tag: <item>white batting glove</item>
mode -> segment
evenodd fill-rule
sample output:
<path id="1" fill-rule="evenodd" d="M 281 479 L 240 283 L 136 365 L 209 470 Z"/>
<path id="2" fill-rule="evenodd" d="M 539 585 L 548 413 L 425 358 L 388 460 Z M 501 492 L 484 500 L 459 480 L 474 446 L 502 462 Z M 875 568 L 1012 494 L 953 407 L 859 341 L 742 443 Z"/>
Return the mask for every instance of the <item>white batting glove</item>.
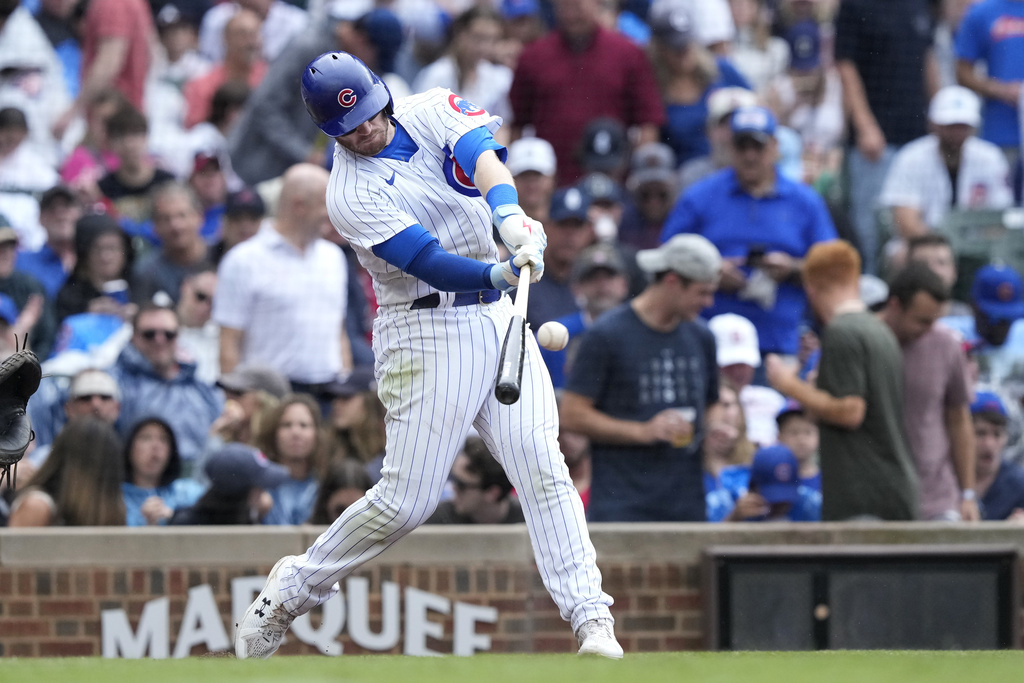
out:
<path id="1" fill-rule="evenodd" d="M 520 248 L 512 260 L 512 263 L 519 268 L 527 264 L 532 266 L 531 283 L 538 282 L 542 277 L 544 270 L 544 263 L 543 252 L 546 245 L 546 236 L 542 244 L 527 244 Z"/>
<path id="2" fill-rule="evenodd" d="M 490 278 L 494 288 L 507 292 L 514 289 L 519 284 L 520 268 L 514 264 L 514 258 L 500 263 L 493 265 L 490 271 Z"/>
<path id="3" fill-rule="evenodd" d="M 496 209 L 492 217 L 502 240 L 511 253 L 518 253 L 520 247 L 533 243 L 542 243 L 546 246 L 546 235 L 542 224 L 528 217 L 518 205 L 504 205 Z"/>

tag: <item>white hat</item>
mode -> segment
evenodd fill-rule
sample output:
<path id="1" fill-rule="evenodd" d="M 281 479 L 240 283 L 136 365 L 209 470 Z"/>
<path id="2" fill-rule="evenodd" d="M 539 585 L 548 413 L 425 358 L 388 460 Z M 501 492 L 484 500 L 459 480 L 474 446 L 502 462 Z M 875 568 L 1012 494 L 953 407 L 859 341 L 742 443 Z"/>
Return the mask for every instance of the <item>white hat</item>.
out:
<path id="1" fill-rule="evenodd" d="M 70 383 L 68 394 L 71 399 L 85 396 L 96 395 L 110 397 L 116 400 L 120 400 L 120 393 L 117 383 L 108 372 L 98 369 L 86 369 L 77 374 Z"/>
<path id="2" fill-rule="evenodd" d="M 719 251 L 711 242 L 702 236 L 694 234 L 678 234 L 657 248 L 638 251 L 636 255 L 637 265 L 647 273 L 655 274 L 671 270 L 696 282 L 713 282 L 719 277 L 722 261 Z"/>
<path id="3" fill-rule="evenodd" d="M 758 367 L 762 364 L 757 331 L 753 323 L 746 318 L 732 313 L 726 313 L 715 316 L 709 320 L 708 325 L 715 337 L 717 350 L 717 363 L 719 367 L 725 367 L 730 365 L 741 364 Z"/>
<path id="4" fill-rule="evenodd" d="M 725 116 L 731 114 L 739 108 L 757 106 L 758 102 L 757 97 L 751 90 L 745 88 L 732 86 L 720 88 L 712 92 L 707 99 L 707 121 L 716 124 Z"/>
<path id="5" fill-rule="evenodd" d="M 515 176 L 526 171 L 535 171 L 548 176 L 553 176 L 556 171 L 556 159 L 554 150 L 551 144 L 544 139 L 533 137 L 516 139 L 509 147 L 506 165 L 511 174 Z"/>
<path id="6" fill-rule="evenodd" d="M 946 86 L 938 91 L 930 102 L 928 117 L 931 122 L 937 125 L 965 124 L 977 128 L 981 121 L 981 101 L 973 91 L 961 86 Z"/>

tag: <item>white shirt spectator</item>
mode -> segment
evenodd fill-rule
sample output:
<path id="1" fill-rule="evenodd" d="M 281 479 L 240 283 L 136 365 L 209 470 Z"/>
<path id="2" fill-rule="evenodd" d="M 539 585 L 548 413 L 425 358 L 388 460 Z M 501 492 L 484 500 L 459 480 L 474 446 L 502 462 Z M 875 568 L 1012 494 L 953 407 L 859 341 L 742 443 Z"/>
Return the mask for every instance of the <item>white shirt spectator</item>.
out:
<path id="1" fill-rule="evenodd" d="M 265 61 L 272 62 L 281 52 L 289 41 L 307 28 L 309 17 L 305 10 L 280 0 L 273 0 L 261 29 L 263 46 L 262 51 Z M 239 8 L 238 3 L 226 2 L 212 6 L 204 15 L 200 26 L 199 39 L 199 52 L 214 64 L 223 62 L 225 48 L 224 43 L 224 29 L 227 22 Z"/>
<path id="2" fill-rule="evenodd" d="M 179 329 L 178 346 L 182 359 L 196 364 L 196 377 L 201 381 L 211 385 L 215 383 L 220 375 L 219 358 L 219 327 L 211 320 L 202 326 L 197 328 L 186 327 L 182 325 Z"/>
<path id="3" fill-rule="evenodd" d="M 268 364 L 292 381 L 313 384 L 329 382 L 348 369 L 341 366 L 341 336 L 347 302 L 347 264 L 341 248 L 325 240 L 317 239 L 302 254 L 267 222 L 255 236 L 231 249 L 220 264 L 212 317 L 218 325 L 243 331 L 241 363 Z"/>
<path id="4" fill-rule="evenodd" d="M 928 135 L 906 144 L 896 155 L 886 178 L 879 200 L 881 205 L 888 207 L 905 206 L 920 209 L 924 222 L 933 229 L 940 226 L 952 205 L 952 181 L 939 151 L 939 143 L 936 136 Z M 957 180 L 957 193 L 956 209 L 999 209 L 1008 207 L 1012 202 L 1012 194 L 1008 184 L 1008 164 L 1001 150 L 991 143 L 972 136 L 963 145 Z"/>
<path id="5" fill-rule="evenodd" d="M 508 95 L 513 78 L 513 71 L 507 67 L 482 60 L 477 64 L 475 81 L 472 87 L 466 89 L 460 85 L 455 60 L 451 55 L 445 55 L 422 69 L 413 84 L 413 91 L 419 93 L 434 87 L 442 87 L 457 93 L 474 104 L 495 115 L 500 116 L 507 122 L 511 121 L 511 107 L 508 99 Z"/>
<path id="6" fill-rule="evenodd" d="M 821 102 L 815 106 L 805 102 L 797 102 L 797 95 L 792 78 L 788 73 L 784 73 L 771 81 L 768 86 L 768 98 L 776 101 L 779 110 L 780 122 L 798 132 L 805 148 L 820 151 L 838 148 L 842 144 L 845 131 L 845 118 L 842 99 L 842 88 L 838 73 L 835 69 L 827 69 L 825 77 L 825 91 Z"/>

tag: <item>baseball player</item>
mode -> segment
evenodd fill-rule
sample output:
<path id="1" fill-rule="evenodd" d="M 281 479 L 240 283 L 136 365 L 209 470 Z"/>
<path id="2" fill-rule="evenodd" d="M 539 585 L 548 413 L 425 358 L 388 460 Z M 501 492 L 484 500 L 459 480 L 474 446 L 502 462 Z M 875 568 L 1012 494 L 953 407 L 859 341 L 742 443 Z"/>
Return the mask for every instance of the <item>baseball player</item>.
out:
<path id="1" fill-rule="evenodd" d="M 237 657 L 270 657 L 292 620 L 335 595 L 339 581 L 425 521 L 437 506 L 452 463 L 473 426 L 509 476 L 521 499 L 541 578 L 565 620 L 570 621 L 580 643 L 579 653 L 621 658 L 624 654 L 613 633 L 609 594 L 604 593 L 582 506 L 557 445 L 557 416 L 554 392 L 533 336 L 528 334 L 520 400 L 509 407 L 493 397 L 501 345 L 513 311 L 505 292 L 517 285 L 520 266 L 530 263 L 536 281 L 543 271 L 544 230 L 521 210 L 511 176 L 503 163 L 507 151 L 492 139 L 502 120 L 445 89 L 434 89 L 394 102 L 386 85 L 359 60 L 344 52 L 331 52 L 312 60 L 303 73 L 300 87 L 308 112 L 323 132 L 337 141 L 326 203 L 333 223 L 372 276 L 379 308 L 372 333 L 379 393 L 386 410 L 387 444 L 381 479 L 359 502 L 350 505 L 303 555 L 283 557 L 273 568 L 263 590 L 236 626 Z M 492 224 L 514 257 L 499 264 Z"/>

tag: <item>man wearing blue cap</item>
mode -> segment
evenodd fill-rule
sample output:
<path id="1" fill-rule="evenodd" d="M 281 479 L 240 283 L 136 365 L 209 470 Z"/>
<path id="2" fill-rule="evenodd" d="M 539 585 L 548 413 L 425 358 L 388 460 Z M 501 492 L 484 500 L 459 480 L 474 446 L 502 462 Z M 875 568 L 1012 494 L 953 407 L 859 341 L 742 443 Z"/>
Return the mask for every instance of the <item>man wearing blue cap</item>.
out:
<path id="1" fill-rule="evenodd" d="M 723 271 L 719 292 L 711 309 L 705 312 L 706 317 L 726 313 L 736 313 L 753 322 L 758 332 L 761 352 L 791 356 L 796 354 L 799 341 L 798 330 L 807 302 L 798 280 L 802 259 L 813 244 L 836 239 L 836 230 L 823 200 L 810 188 L 786 178 L 777 170 L 778 143 L 775 137 L 776 119 L 767 108 L 755 106 L 736 109 L 731 119 L 733 156 L 731 166 L 715 173 L 690 187 L 682 196 L 667 218 L 661 237 L 662 242 L 679 233 L 697 233 L 709 239 L 723 254 Z"/>
<path id="2" fill-rule="evenodd" d="M 979 510 L 983 520 L 1003 520 L 1024 522 L 1024 468 L 1003 459 L 1007 441 L 1007 425 L 1009 418 L 1005 407 L 998 395 L 992 392 L 979 391 L 971 407 L 974 428 L 976 455 L 976 488 L 979 499 Z"/>

